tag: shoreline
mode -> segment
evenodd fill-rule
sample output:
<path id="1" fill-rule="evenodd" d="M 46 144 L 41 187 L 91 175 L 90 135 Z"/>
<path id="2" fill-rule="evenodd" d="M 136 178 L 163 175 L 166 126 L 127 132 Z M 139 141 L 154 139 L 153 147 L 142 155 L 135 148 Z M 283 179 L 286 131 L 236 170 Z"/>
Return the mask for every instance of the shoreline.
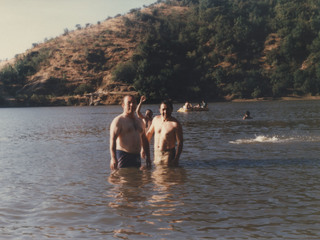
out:
<path id="1" fill-rule="evenodd" d="M 234 102 L 251 102 L 268 101 L 303 101 L 316 100 L 320 100 L 320 96 L 305 96 L 291 95 L 293 96 L 277 97 L 279 98 L 268 97 L 252 99 L 237 99 L 227 100 L 225 101 Z"/>
<path id="2" fill-rule="evenodd" d="M 17 101 L 12 99 L 6 104 L 0 105 L 0 108 L 23 107 L 57 107 L 62 106 L 60 107 L 67 106 L 93 106 L 102 105 L 106 106 L 111 105 L 118 105 L 121 101 L 120 96 L 113 97 L 107 101 L 98 101 L 96 105 L 88 102 L 87 98 L 79 97 L 80 96 L 74 98 L 76 99 L 76 104 L 69 103 L 62 97 L 57 97 L 54 102 L 49 103 L 47 102 L 43 104 L 40 102 L 37 104 L 29 104 L 22 102 L 15 102 Z M 236 103 L 245 102 L 251 102 L 274 101 L 305 101 L 320 100 L 320 96 L 308 96 L 310 95 L 305 96 L 291 95 L 293 96 L 288 96 L 275 98 L 271 97 L 267 97 L 252 99 L 229 99 L 227 96 L 223 99 L 217 100 L 213 100 L 215 101 L 209 100 L 208 102 L 214 103 L 217 102 L 232 102 Z M 183 104 L 183 102 L 175 101 L 173 103 L 179 104 Z"/>

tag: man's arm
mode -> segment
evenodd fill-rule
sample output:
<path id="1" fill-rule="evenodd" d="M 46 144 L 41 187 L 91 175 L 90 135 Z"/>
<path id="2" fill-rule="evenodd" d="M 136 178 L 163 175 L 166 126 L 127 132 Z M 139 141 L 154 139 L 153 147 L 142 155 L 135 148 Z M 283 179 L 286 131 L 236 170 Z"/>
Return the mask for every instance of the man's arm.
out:
<path id="1" fill-rule="evenodd" d="M 152 121 L 152 123 L 146 134 L 147 139 L 150 144 L 150 141 L 154 133 L 154 128 L 156 127 L 154 127 L 156 119 L 155 117 Z"/>
<path id="2" fill-rule="evenodd" d="M 139 104 L 137 106 L 136 112 L 137 116 L 141 119 L 142 119 L 146 118 L 141 113 L 140 109 L 141 111 L 141 106 L 144 101 L 146 101 L 146 97 L 145 96 L 141 96 Z"/>
<path id="3" fill-rule="evenodd" d="M 119 123 L 119 119 L 117 118 L 113 120 L 110 127 L 110 153 L 111 157 L 110 164 L 110 169 L 113 170 L 117 169 L 118 161 L 116 155 L 116 141 L 118 137 L 120 132 Z"/>
<path id="4" fill-rule="evenodd" d="M 183 148 L 183 132 L 181 124 L 178 121 L 177 123 L 176 135 L 177 147 L 176 152 L 174 160 L 174 163 L 177 167 L 179 163 L 179 159 Z"/>
<path id="5" fill-rule="evenodd" d="M 144 153 L 146 156 L 146 167 L 149 168 L 151 167 L 151 163 L 150 152 L 149 142 L 146 136 L 145 132 L 144 131 L 141 135 L 142 148 L 143 148 Z"/>

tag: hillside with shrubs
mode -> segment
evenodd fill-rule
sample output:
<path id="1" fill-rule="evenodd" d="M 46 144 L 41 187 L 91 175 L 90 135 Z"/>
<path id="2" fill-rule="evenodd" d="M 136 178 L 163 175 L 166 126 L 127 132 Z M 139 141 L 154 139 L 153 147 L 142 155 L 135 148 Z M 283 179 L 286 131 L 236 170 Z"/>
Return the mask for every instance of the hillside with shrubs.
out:
<path id="1" fill-rule="evenodd" d="M 143 9 L 132 9 L 128 14 L 107 19 L 94 25 L 88 24 L 84 27 L 78 26 L 76 30 L 70 31 L 66 29 L 62 35 L 39 44 L 34 44 L 33 48 L 15 58 L 14 62 L 4 65 L 0 71 L 0 105 L 5 106 L 75 105 L 119 104 L 122 94 L 146 95 L 150 103 L 166 98 L 181 102 L 188 100 L 197 101 L 204 99 L 208 101 L 216 101 L 238 99 L 254 99 L 277 98 L 288 96 L 319 96 L 320 89 L 320 2 L 315 0 L 176 0 L 174 1 L 160 1 Z"/>

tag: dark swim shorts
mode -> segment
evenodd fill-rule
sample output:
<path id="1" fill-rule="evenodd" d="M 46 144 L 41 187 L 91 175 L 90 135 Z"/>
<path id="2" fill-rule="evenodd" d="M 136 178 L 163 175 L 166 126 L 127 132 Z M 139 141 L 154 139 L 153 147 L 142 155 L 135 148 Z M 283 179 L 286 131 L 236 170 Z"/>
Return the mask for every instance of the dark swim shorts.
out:
<path id="1" fill-rule="evenodd" d="M 141 161 L 140 154 L 134 154 L 119 150 L 116 150 L 116 155 L 118 162 L 118 168 L 122 168 L 135 167 L 140 168 L 141 166 Z"/>

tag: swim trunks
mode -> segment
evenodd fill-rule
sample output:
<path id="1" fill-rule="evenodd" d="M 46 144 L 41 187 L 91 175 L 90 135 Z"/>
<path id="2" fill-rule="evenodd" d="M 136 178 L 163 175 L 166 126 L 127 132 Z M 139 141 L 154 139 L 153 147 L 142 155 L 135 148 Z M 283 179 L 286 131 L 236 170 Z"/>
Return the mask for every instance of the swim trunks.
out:
<path id="1" fill-rule="evenodd" d="M 116 155 L 118 162 L 118 168 L 122 168 L 135 167 L 140 168 L 141 166 L 141 161 L 140 154 L 134 154 L 119 150 L 116 150 Z"/>
<path id="2" fill-rule="evenodd" d="M 158 165 L 160 165 L 173 166 L 174 164 L 173 159 L 174 161 L 176 150 L 175 152 L 175 148 L 174 148 L 167 150 L 163 151 L 156 149 L 155 148 L 154 155 L 154 163 Z"/>

